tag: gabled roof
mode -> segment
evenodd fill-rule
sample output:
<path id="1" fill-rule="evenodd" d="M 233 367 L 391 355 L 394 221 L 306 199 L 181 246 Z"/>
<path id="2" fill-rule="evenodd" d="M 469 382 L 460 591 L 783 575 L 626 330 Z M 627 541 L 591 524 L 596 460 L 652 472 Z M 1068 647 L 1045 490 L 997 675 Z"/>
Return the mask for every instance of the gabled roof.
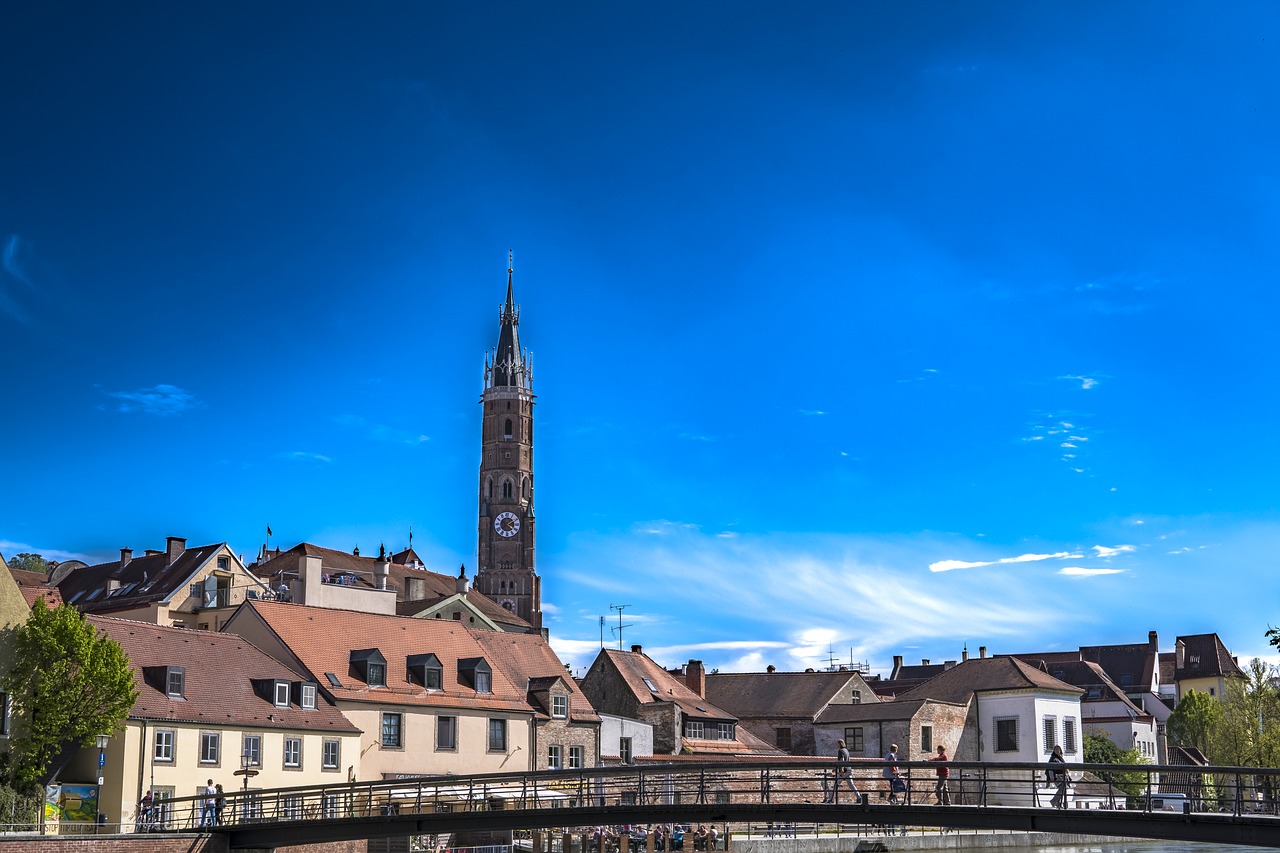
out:
<path id="1" fill-rule="evenodd" d="M 642 652 L 631 652 L 606 648 L 601 650 L 591 668 L 595 670 L 603 661 L 616 670 L 635 699 L 641 704 L 671 702 L 678 706 L 685 716 L 710 721 L 736 722 L 738 718 L 700 696 Z"/>
<path id="2" fill-rule="evenodd" d="M 1151 690 L 1153 685 L 1159 682 L 1158 650 L 1155 646 L 1154 631 L 1149 643 L 1141 643 L 1095 646 L 1081 646 L 1080 651 L 1082 659 L 1095 662 L 1101 666 L 1114 683 L 1127 690 Z"/>
<path id="3" fill-rule="evenodd" d="M 316 709 L 304 709 L 293 702 L 282 708 L 254 690 L 253 679 L 297 681 L 308 680 L 236 635 L 164 627 L 132 620 L 90 615 L 86 620 L 120 644 L 131 660 L 139 696 L 128 716 L 132 719 L 178 722 L 224 727 L 230 726 L 356 734 L 360 732 L 331 704 L 318 695 Z M 147 682 L 143 672 L 144 667 L 180 667 L 184 669 L 184 699 L 172 699 L 160 689 Z"/>
<path id="4" fill-rule="evenodd" d="M 997 656 L 964 661 L 901 695 L 898 699 L 933 699 L 961 704 L 966 704 L 974 693 L 997 691 L 1028 690 L 1062 693 L 1077 696 L 1085 692 L 1055 678 L 1043 671 L 1011 656 Z"/>
<path id="5" fill-rule="evenodd" d="M 1082 702 L 1113 702 L 1121 704 L 1131 716 L 1149 716 L 1143 709 L 1130 700 L 1123 689 L 1111 680 L 1100 664 L 1087 660 L 1047 661 L 1034 659 L 1034 656 L 1018 655 L 1016 657 L 1033 666 L 1041 665 L 1052 677 L 1083 690 Z"/>
<path id="6" fill-rule="evenodd" d="M 47 583 L 47 577 L 42 573 L 10 568 L 6 566 L 7 570 L 13 579 L 28 607 L 31 607 L 37 598 L 44 598 L 49 608 L 54 608 L 62 603 L 61 595 L 57 587 L 51 586 Z"/>
<path id="7" fill-rule="evenodd" d="M 922 706 L 931 701 L 927 699 L 916 699 L 853 705 L 831 705 L 824 710 L 814 722 L 820 724 L 833 724 L 887 720 L 907 720 L 913 718 Z"/>
<path id="8" fill-rule="evenodd" d="M 844 696 L 846 702 L 853 689 L 861 690 L 864 700 L 876 701 L 873 692 L 855 671 L 820 672 L 774 672 L 761 673 L 716 673 L 706 675 L 707 699 L 742 718 L 762 717 L 812 719 L 838 697 Z"/>
<path id="9" fill-rule="evenodd" d="M 521 673 L 516 665 L 506 666 L 480 640 L 485 637 L 504 637 L 508 635 L 471 629 L 454 620 L 419 619 L 268 601 L 246 601 L 227 622 L 224 631 L 248 630 L 240 620 L 258 620 L 286 646 L 321 687 L 336 700 L 531 713 L 537 712 L 527 701 L 526 677 L 545 673 Z M 373 687 L 351 674 L 351 651 L 376 647 L 386 660 L 385 687 Z M 410 656 L 434 653 L 443 665 L 443 689 L 429 690 L 408 678 L 407 660 Z M 459 679 L 459 661 L 484 657 L 492 669 L 491 694 L 480 693 Z M 539 635 L 513 635 L 543 642 Z M 334 684 L 325 675 L 332 672 L 338 684 Z"/>
<path id="10" fill-rule="evenodd" d="M 382 561 L 304 542 L 284 551 L 272 551 L 270 559 L 249 567 L 257 576 L 269 581 L 281 574 L 287 577 L 295 577 L 303 557 L 318 557 L 326 574 L 350 572 L 352 585 L 373 589 L 374 568 Z M 412 616 L 457 593 L 457 578 L 394 562 L 395 557 L 406 553 L 392 556 L 388 571 L 387 587 L 395 592 L 397 615 Z M 470 588 L 466 594 L 467 602 L 491 621 L 510 630 L 530 631 L 530 623 L 504 608 L 494 600 Z M 412 579 L 413 592 L 422 592 L 417 598 L 408 599 Z"/>
<path id="11" fill-rule="evenodd" d="M 155 552 L 132 558 L 122 566 L 120 560 L 74 569 L 57 584 L 63 600 L 85 613 L 104 613 L 134 608 L 168 600 L 176 594 L 186 594 L 188 580 L 207 562 L 223 549 L 234 560 L 234 556 L 224 542 L 184 549 L 171 561 L 168 552 Z M 118 582 L 115 589 L 107 589 L 112 581 Z"/>
<path id="12" fill-rule="evenodd" d="M 1175 644 L 1183 650 L 1180 656 L 1175 651 L 1175 667 L 1174 676 L 1177 680 L 1219 676 L 1245 678 L 1245 674 L 1216 633 L 1207 634 L 1179 636 Z"/>
<path id="13" fill-rule="evenodd" d="M 599 722 L 599 716 L 549 644 L 538 634 L 476 631 L 473 636 L 485 651 L 486 659 L 496 668 L 501 669 L 517 687 L 524 680 L 527 694 L 554 689 L 559 681 L 568 695 L 570 719 L 576 722 Z M 530 701 L 543 717 L 549 716 L 551 709 L 542 707 L 529 695 Z"/>

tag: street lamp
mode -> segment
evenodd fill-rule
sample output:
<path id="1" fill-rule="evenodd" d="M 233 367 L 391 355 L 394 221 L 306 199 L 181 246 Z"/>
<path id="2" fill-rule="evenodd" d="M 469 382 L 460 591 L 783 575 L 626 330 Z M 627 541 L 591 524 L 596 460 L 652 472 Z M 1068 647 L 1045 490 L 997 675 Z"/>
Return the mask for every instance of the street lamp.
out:
<path id="1" fill-rule="evenodd" d="M 99 750 L 98 773 L 98 777 L 97 781 L 98 785 L 98 811 L 95 822 L 95 835 L 98 831 L 98 827 L 105 821 L 105 815 L 100 811 L 103 806 L 102 799 L 102 788 L 104 784 L 105 751 L 110 741 L 110 736 L 105 734 L 96 735 L 96 745 Z"/>

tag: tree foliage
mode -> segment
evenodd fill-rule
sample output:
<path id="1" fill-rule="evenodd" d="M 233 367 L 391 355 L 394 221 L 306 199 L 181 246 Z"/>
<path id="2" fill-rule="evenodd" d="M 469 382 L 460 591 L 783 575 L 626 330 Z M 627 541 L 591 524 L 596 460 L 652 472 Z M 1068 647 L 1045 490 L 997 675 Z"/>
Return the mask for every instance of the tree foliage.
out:
<path id="1" fill-rule="evenodd" d="M 14 555 L 6 561 L 11 570 L 17 570 L 35 572 L 47 575 L 50 567 L 47 561 L 40 554 L 24 553 Z"/>
<path id="2" fill-rule="evenodd" d="M 13 703 L 13 734 L 7 774 L 11 785 L 22 792 L 48 782 L 61 770 L 72 746 L 91 746 L 98 734 L 111 734 L 126 717 L 138 696 L 129 659 L 120 645 L 94 629 L 77 610 L 65 604 L 51 610 L 38 598 L 26 622 L 15 631 L 14 659 L 2 682 Z"/>
<path id="3" fill-rule="evenodd" d="M 1210 761 L 1217 764 L 1251 767 L 1275 767 L 1280 756 L 1280 701 L 1274 683 L 1278 669 L 1255 657 L 1245 668 L 1246 680 L 1231 680 L 1221 701 L 1222 723 L 1211 743 Z"/>
<path id="4" fill-rule="evenodd" d="M 1120 749 L 1106 734 L 1086 734 L 1084 741 L 1084 763 L 1103 764 L 1138 765 L 1149 763 L 1137 747 L 1126 750 Z M 1146 792 L 1148 783 L 1148 774 L 1142 771 L 1130 771 L 1111 774 L 1103 774 L 1105 780 L 1131 796 L 1140 796 Z"/>
<path id="5" fill-rule="evenodd" d="M 1206 757 L 1210 754 L 1211 746 L 1224 720 L 1222 705 L 1214 698 L 1203 692 L 1190 691 L 1181 700 L 1167 721 L 1167 734 L 1171 743 L 1177 746 L 1199 749 Z"/>

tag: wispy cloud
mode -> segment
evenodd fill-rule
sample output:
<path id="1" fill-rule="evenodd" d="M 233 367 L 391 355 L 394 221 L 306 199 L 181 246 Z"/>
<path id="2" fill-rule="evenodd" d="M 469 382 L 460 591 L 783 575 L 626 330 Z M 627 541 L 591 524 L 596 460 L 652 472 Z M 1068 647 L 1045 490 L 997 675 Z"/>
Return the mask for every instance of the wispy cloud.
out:
<path id="1" fill-rule="evenodd" d="M 1080 578 L 1119 574 L 1125 573 L 1126 570 L 1113 568 L 1090 568 L 1075 566 L 1061 568 L 1057 573 L 1061 575 Z"/>
<path id="2" fill-rule="evenodd" d="M 1080 382 L 1082 390 L 1089 390 L 1097 386 L 1099 381 L 1098 378 L 1081 375 L 1065 375 L 1058 377 L 1060 379 Z"/>
<path id="3" fill-rule="evenodd" d="M 298 460 L 311 461 L 315 461 L 325 463 L 331 463 L 332 459 L 325 455 L 311 452 L 301 451 L 293 451 L 284 454 L 286 458 Z"/>
<path id="4" fill-rule="evenodd" d="M 16 234 L 9 234 L 5 240 L 0 278 L 0 312 L 24 323 L 31 323 L 31 318 L 28 312 L 22 307 L 18 293 L 19 289 L 31 294 L 38 291 L 28 266 L 29 245 Z"/>
<path id="5" fill-rule="evenodd" d="M 148 388 L 131 391 L 105 391 L 104 393 L 118 402 L 112 407 L 114 411 L 127 414 L 139 413 L 163 417 L 176 416 L 192 410 L 204 408 L 204 404 L 191 393 L 179 387 L 166 384 L 161 384 Z"/>
<path id="6" fill-rule="evenodd" d="M 1081 452 L 1091 439 L 1087 429 L 1081 423 L 1082 416 L 1076 413 L 1063 414 L 1041 413 L 1029 426 L 1031 435 L 1022 436 L 1022 441 L 1056 449 L 1060 460 L 1077 473 L 1085 473 L 1086 469 L 1081 460 Z"/>
<path id="7" fill-rule="evenodd" d="M 1095 552 L 1095 556 L 1101 558 L 1108 558 L 1116 556 L 1123 553 L 1131 553 L 1137 550 L 1136 546 L 1129 544 L 1125 544 L 1112 547 L 1097 545 L 1091 546 Z"/>
<path id="8" fill-rule="evenodd" d="M 922 370 L 921 373 L 913 377 L 899 379 L 895 381 L 900 384 L 926 381 L 931 379 L 940 372 L 936 369 L 927 368 Z"/>
<path id="9" fill-rule="evenodd" d="M 679 434 L 679 439 L 702 442 L 713 442 L 718 440 L 714 437 L 709 435 L 696 433 L 685 432 Z"/>
<path id="10" fill-rule="evenodd" d="M 420 444 L 430 440 L 429 436 L 415 431 L 402 429 L 383 424 L 372 422 L 359 415 L 347 414 L 335 417 L 334 422 L 340 425 L 361 430 L 367 438 L 374 441 L 412 445 Z"/>
<path id="11" fill-rule="evenodd" d="M 985 561 L 969 562 L 957 560 L 947 560 L 931 563 L 928 568 L 932 572 L 941 572 L 997 565 L 1033 562 L 1055 559 L 1077 559 L 1083 555 L 1066 551 L 1047 554 L 1025 554 L 1014 557 L 1004 558 L 991 561 Z"/>
<path id="12" fill-rule="evenodd" d="M 23 553 L 38 554 L 48 561 L 64 562 L 68 560 L 80 560 L 91 565 L 99 562 L 101 558 L 97 556 L 54 548 L 43 548 L 26 543 L 9 540 L 0 540 L 0 552 L 7 557 L 12 557 L 16 554 Z"/>
<path id="13" fill-rule="evenodd" d="M 812 410 L 800 409 L 800 414 L 807 416 L 822 416 L 827 414 L 824 410 Z"/>

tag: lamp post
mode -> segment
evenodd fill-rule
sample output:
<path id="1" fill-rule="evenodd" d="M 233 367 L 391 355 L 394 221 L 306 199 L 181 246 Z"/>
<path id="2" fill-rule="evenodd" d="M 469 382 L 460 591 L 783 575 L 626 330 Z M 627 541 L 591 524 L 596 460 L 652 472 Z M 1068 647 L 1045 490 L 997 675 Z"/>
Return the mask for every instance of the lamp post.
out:
<path id="1" fill-rule="evenodd" d="M 241 770 L 235 771 L 233 775 L 244 776 L 243 789 L 244 795 L 240 804 L 240 811 L 239 813 L 241 820 L 246 816 L 248 807 L 247 790 L 249 779 L 258 774 L 259 771 L 252 768 L 257 764 L 253 754 L 246 749 L 241 758 Z"/>
<path id="2" fill-rule="evenodd" d="M 98 791 L 97 813 L 95 823 L 95 834 L 99 833 L 98 828 L 103 822 L 105 816 L 101 810 L 103 806 L 102 797 L 102 788 L 104 784 L 105 751 L 110 741 L 110 735 L 101 734 L 96 737 L 96 745 L 99 750 L 98 773 L 97 781 Z"/>

